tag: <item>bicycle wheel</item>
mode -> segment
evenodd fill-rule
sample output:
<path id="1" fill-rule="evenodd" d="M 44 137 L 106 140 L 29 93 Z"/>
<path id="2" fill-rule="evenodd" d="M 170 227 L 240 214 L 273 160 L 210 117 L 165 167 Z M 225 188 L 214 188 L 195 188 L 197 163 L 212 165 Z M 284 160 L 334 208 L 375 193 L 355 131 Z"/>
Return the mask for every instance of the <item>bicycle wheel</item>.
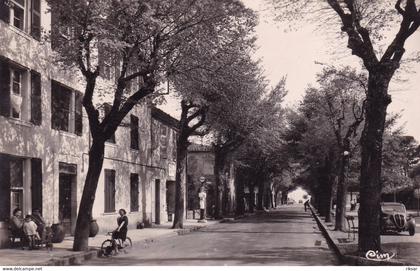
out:
<path id="1" fill-rule="evenodd" d="M 132 247 L 132 242 L 131 238 L 127 237 L 126 238 L 125 243 L 125 247 L 129 249 Z"/>
<path id="2" fill-rule="evenodd" d="M 117 246 L 114 240 L 110 239 L 108 239 L 104 241 L 101 246 L 101 251 L 103 256 L 107 257 L 118 254 L 117 253 Z"/>

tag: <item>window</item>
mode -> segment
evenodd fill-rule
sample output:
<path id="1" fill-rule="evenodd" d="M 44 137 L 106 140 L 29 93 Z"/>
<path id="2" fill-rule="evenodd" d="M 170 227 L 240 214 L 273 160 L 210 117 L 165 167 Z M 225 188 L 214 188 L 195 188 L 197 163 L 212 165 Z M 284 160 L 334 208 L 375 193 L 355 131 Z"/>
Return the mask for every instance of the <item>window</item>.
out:
<path id="1" fill-rule="evenodd" d="M 112 106 L 110 104 L 106 103 L 104 103 L 104 110 L 105 116 L 103 117 L 106 117 L 110 112 L 112 108 Z M 113 135 L 112 133 L 112 136 L 108 139 L 107 140 L 108 143 L 111 143 L 116 144 L 115 133 L 115 131 Z"/>
<path id="2" fill-rule="evenodd" d="M 0 0 L 0 19 L 12 25 L 17 28 L 30 33 L 35 39 L 39 40 L 41 35 L 41 0 Z"/>
<path id="3" fill-rule="evenodd" d="M 18 28 L 22 30 L 24 30 L 25 22 L 25 0 L 13 0 L 11 1 L 13 9 L 12 15 L 13 17 L 13 25 Z"/>
<path id="4" fill-rule="evenodd" d="M 83 96 L 81 93 L 77 92 L 75 92 L 75 133 L 80 136 L 82 135 L 83 131 L 83 106 L 82 104 L 83 100 Z"/>
<path id="5" fill-rule="evenodd" d="M 51 94 L 52 96 L 51 100 L 52 120 L 52 128 L 58 130 L 66 131 L 70 132 L 69 121 L 70 123 L 70 104 L 71 100 L 72 92 L 71 90 L 53 81 L 52 84 Z"/>
<path id="6" fill-rule="evenodd" d="M 34 71 L 31 71 L 31 122 L 36 125 L 41 125 L 42 121 L 42 107 L 41 88 L 41 78 L 40 74 Z"/>
<path id="7" fill-rule="evenodd" d="M 14 118 L 15 118 L 19 119 L 21 115 L 22 99 L 22 91 L 23 71 L 13 68 L 11 68 L 11 73 L 10 71 L 11 79 L 11 87 L 12 91 L 11 96 L 11 110 L 10 115 Z"/>
<path id="8" fill-rule="evenodd" d="M 40 40 L 41 32 L 41 11 L 40 0 L 31 0 L 31 34 L 35 39 Z"/>
<path id="9" fill-rule="evenodd" d="M 168 128 L 164 125 L 161 124 L 160 129 L 160 152 L 161 158 L 167 159 L 167 147 L 168 143 L 167 138 Z"/>
<path id="10" fill-rule="evenodd" d="M 131 148 L 137 150 L 139 150 L 139 120 L 137 116 L 131 115 L 130 125 L 131 137 Z"/>
<path id="11" fill-rule="evenodd" d="M 139 178 L 138 174 L 132 173 L 130 175 L 130 211 L 133 212 L 138 212 L 139 210 Z"/>
<path id="12" fill-rule="evenodd" d="M 113 170 L 105 169 L 105 203 L 105 207 L 104 212 L 107 213 L 115 212 L 115 170 Z"/>
<path id="13" fill-rule="evenodd" d="M 10 161 L 10 196 L 11 201 L 10 204 L 11 211 L 17 208 L 23 209 L 23 159 L 11 158 Z"/>
<path id="14" fill-rule="evenodd" d="M 174 161 L 177 159 L 177 138 L 178 136 L 176 132 L 174 131 L 173 130 L 172 137 L 172 157 Z"/>
<path id="15" fill-rule="evenodd" d="M 152 120 L 151 131 L 151 144 L 153 152 L 155 150 L 156 150 L 159 145 L 159 122 L 155 121 L 157 120 Z"/>
<path id="16" fill-rule="evenodd" d="M 52 81 L 51 91 L 52 127 L 54 129 L 74 133 L 80 136 L 82 133 L 82 94 L 64 86 L 59 83 L 55 81 Z"/>
<path id="17" fill-rule="evenodd" d="M 41 94 L 41 75 L 35 71 L 31 71 L 9 60 L 0 59 L 0 115 L 17 119 L 24 121 L 30 121 L 36 125 L 40 125 L 42 121 Z"/>

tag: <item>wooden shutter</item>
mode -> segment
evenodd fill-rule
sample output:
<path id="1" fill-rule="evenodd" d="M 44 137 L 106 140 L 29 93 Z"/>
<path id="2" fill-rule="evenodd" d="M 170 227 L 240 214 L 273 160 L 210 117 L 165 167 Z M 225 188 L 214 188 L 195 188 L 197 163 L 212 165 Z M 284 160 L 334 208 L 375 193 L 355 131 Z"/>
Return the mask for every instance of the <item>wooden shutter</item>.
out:
<path id="1" fill-rule="evenodd" d="M 0 115 L 7 117 L 11 116 L 10 115 L 10 70 L 8 62 L 2 59 L 0 59 Z"/>
<path id="2" fill-rule="evenodd" d="M 104 103 L 104 110 L 105 116 L 103 117 L 106 117 L 110 112 L 112 108 L 112 107 L 113 106 L 108 103 Z M 114 143 L 114 144 L 116 143 L 115 134 L 115 133 L 107 140 L 106 141 L 110 143 Z"/>
<path id="3" fill-rule="evenodd" d="M 83 131 L 83 109 L 82 102 L 83 96 L 81 93 L 77 92 L 75 92 L 75 133 L 80 136 L 82 135 Z"/>
<path id="4" fill-rule="evenodd" d="M 42 179 L 42 160 L 37 158 L 32 158 L 31 161 L 31 191 L 32 209 L 37 209 L 41 211 L 42 213 L 42 188 L 43 184 Z"/>
<path id="5" fill-rule="evenodd" d="M 31 0 L 31 34 L 35 39 L 40 40 L 41 34 L 41 15 L 40 10 L 41 6 L 40 4 L 40 0 Z"/>
<path id="6" fill-rule="evenodd" d="M 109 170 L 105 169 L 105 212 L 115 212 L 115 171 L 113 170 Z"/>
<path id="7" fill-rule="evenodd" d="M 0 0 L 0 19 L 7 23 L 11 22 L 10 21 L 10 8 L 7 3 L 10 0 Z"/>
<path id="8" fill-rule="evenodd" d="M 131 174 L 130 175 L 130 209 L 132 212 L 136 212 L 139 211 L 139 179 L 138 174 L 133 173 Z"/>
<path id="9" fill-rule="evenodd" d="M 131 148 L 134 149 L 138 150 L 139 148 L 139 120 L 136 116 L 132 115 L 131 116 L 130 126 L 131 138 Z"/>
<path id="10" fill-rule="evenodd" d="M 5 155 L 0 154 L 0 209 L 0 221 L 6 221 L 9 219 L 11 211 L 10 208 L 10 164 L 9 157 Z"/>
<path id="11" fill-rule="evenodd" d="M 34 71 L 31 71 L 31 122 L 36 125 L 41 125 L 42 121 L 42 108 L 41 89 L 41 78 L 40 74 Z"/>

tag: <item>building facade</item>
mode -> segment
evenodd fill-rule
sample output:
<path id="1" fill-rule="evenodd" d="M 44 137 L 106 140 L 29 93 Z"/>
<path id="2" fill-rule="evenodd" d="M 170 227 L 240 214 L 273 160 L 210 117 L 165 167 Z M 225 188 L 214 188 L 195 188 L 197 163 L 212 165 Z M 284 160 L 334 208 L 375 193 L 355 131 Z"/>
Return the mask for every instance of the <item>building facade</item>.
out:
<path id="1" fill-rule="evenodd" d="M 88 167 L 88 153 L 91 140 L 87 118 L 81 103 L 84 88 L 82 78 L 79 72 L 61 67 L 52 61 L 53 51 L 47 41 L 40 42 L 40 30 L 50 31 L 51 19 L 46 2 L 38 0 L 0 0 L 0 192 L 0 247 L 6 246 L 8 239 L 8 221 L 14 208 L 21 208 L 24 214 L 30 214 L 33 209 L 40 209 L 48 225 L 62 224 L 67 234 L 74 234 L 77 214 Z M 97 220 L 101 233 L 115 228 L 119 208 L 127 209 L 130 228 L 134 228 L 139 221 L 146 224 L 168 221 L 166 198 L 166 181 L 174 179 L 173 156 L 168 155 L 172 152 L 172 137 L 176 135 L 172 128 L 168 129 L 166 139 L 162 136 L 156 145 L 152 145 L 155 118 L 151 115 L 154 108 L 145 103 L 136 105 L 117 130 L 114 136 L 106 143 L 104 164 L 98 185 L 93 210 L 93 219 Z M 104 103 L 102 110 L 106 114 L 107 104 Z M 168 157 L 165 161 L 161 154 L 166 152 Z M 99 79 L 105 82 L 106 78 Z"/>
<path id="2" fill-rule="evenodd" d="M 187 164 L 187 209 L 188 218 L 194 219 L 199 217 L 199 200 L 198 195 L 200 188 L 204 186 L 207 194 L 206 201 L 206 213 L 208 217 L 213 217 L 217 199 L 219 202 L 223 215 L 231 215 L 235 210 L 236 191 L 235 182 L 235 172 L 236 174 L 234 163 L 229 158 L 224 170 L 225 174 L 221 178 L 219 187 L 217 188 L 214 170 L 215 156 L 212 146 L 196 144 L 191 144 L 188 149 Z M 218 189 L 220 193 L 216 193 Z"/>

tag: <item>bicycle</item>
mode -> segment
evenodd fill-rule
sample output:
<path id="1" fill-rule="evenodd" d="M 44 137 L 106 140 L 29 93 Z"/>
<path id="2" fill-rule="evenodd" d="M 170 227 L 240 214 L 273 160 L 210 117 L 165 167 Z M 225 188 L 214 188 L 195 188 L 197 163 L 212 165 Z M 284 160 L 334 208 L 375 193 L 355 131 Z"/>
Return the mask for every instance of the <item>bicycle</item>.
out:
<path id="1" fill-rule="evenodd" d="M 127 237 L 124 243 L 123 242 L 120 238 L 116 239 L 113 236 L 113 232 L 107 232 L 106 236 L 111 236 L 111 239 L 107 239 L 102 243 L 101 247 L 100 256 L 107 256 L 105 257 L 113 256 L 118 254 L 119 250 L 123 250 L 126 254 L 128 248 L 129 250 L 132 246 L 132 242 L 131 238 Z"/>

